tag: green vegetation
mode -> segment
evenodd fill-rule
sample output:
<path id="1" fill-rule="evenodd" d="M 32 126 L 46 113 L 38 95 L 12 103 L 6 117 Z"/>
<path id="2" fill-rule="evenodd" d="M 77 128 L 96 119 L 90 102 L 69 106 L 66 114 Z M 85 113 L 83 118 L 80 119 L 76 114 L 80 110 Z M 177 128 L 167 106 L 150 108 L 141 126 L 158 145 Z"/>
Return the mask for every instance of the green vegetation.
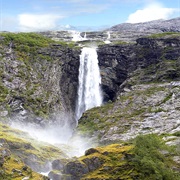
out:
<path id="1" fill-rule="evenodd" d="M 7 158 L 6 158 L 4 163 L 2 167 L 0 169 L 0 180 L 21 180 L 25 177 L 29 177 L 29 180 L 46 180 L 47 178 L 33 171 L 32 170 L 32 169 L 25 165 L 17 156 L 12 155 Z"/>
<path id="2" fill-rule="evenodd" d="M 36 33 L 0 33 L 0 37 L 1 36 L 5 37 L 4 40 L 3 40 L 6 45 L 10 45 L 10 43 L 14 43 L 12 45 L 16 46 L 14 48 L 19 51 L 29 52 L 30 48 L 35 47 L 47 47 L 50 43 L 54 42 L 54 41 L 50 39 Z"/>
<path id="3" fill-rule="evenodd" d="M 115 118 L 111 115 L 109 115 L 108 110 L 109 110 L 113 107 L 113 103 L 108 103 L 100 107 L 94 108 L 89 110 L 84 113 L 82 118 L 79 120 L 79 124 L 78 129 L 81 133 L 85 134 L 87 133 L 89 134 L 94 133 L 94 132 L 108 127 L 108 122 L 105 121 L 109 119 L 110 118 Z M 103 112 L 103 117 L 101 116 Z M 87 119 L 88 117 L 88 121 Z"/>
<path id="4" fill-rule="evenodd" d="M 0 81 L 0 103 L 3 103 L 5 101 L 8 94 L 8 88 L 7 88 L 4 86 L 3 85 Z M 0 78 L 1 80 L 1 76 Z"/>
<path id="5" fill-rule="evenodd" d="M 179 168 L 179 164 L 178 164 L 172 160 L 174 155 L 176 155 L 176 148 L 167 146 L 163 140 L 159 136 L 155 134 L 148 134 L 144 135 L 137 136 L 134 140 L 129 142 L 125 144 L 111 144 L 111 145 L 94 148 L 87 150 L 85 155 L 79 158 L 74 162 L 81 165 L 82 163 L 82 167 L 86 167 L 86 166 L 90 169 L 89 173 L 83 175 L 82 180 L 87 180 L 94 179 L 98 180 L 107 179 L 117 180 L 118 179 L 125 180 L 129 179 L 130 180 L 136 180 L 134 179 L 143 180 L 155 180 L 153 179 L 162 180 L 178 180 L 180 177 L 179 172 L 173 169 Z M 77 176 L 82 176 L 81 172 L 77 172 Z M 76 165 L 71 168 L 76 168 Z"/>
<path id="6" fill-rule="evenodd" d="M 180 131 L 177 132 L 172 135 L 180 137 Z"/>
<path id="7" fill-rule="evenodd" d="M 36 158 L 37 162 L 42 163 L 48 162 L 47 161 L 55 158 L 66 157 L 66 156 L 59 148 L 55 147 L 43 142 L 38 142 L 34 139 L 29 136 L 28 134 L 16 129 L 11 128 L 8 126 L 0 123 L 0 139 L 5 139 L 5 140 L 9 147 L 12 153 L 13 153 L 16 155 L 21 155 L 21 158 L 25 159 L 29 157 L 29 156 L 33 154 Z"/>
<path id="8" fill-rule="evenodd" d="M 147 37 L 152 38 L 159 38 L 167 36 L 175 37 L 180 36 L 180 33 L 178 32 L 163 32 L 165 33 L 154 34 Z"/>
<path id="9" fill-rule="evenodd" d="M 120 41 L 115 41 L 111 43 L 113 44 L 111 45 L 123 45 L 130 44 L 128 42 Z"/>
<path id="10" fill-rule="evenodd" d="M 173 93 L 169 93 L 162 101 L 161 104 L 164 104 L 165 103 L 172 98 Z"/>
<path id="11" fill-rule="evenodd" d="M 172 160 L 172 155 L 174 151 L 174 148 L 167 146 L 164 141 L 163 142 L 161 138 L 154 134 L 151 134 L 142 136 L 144 135 L 139 136 L 136 138 L 134 143 L 135 145 L 132 151 L 134 155 L 134 156 L 131 163 L 135 168 L 135 169 L 138 173 L 138 179 L 148 179 L 146 180 L 155 179 L 160 179 L 169 180 L 173 179 L 174 180 L 178 180 L 180 177 L 179 173 L 173 171 L 172 168 L 175 164 Z"/>
<path id="12" fill-rule="evenodd" d="M 11 33 L 7 32 L 9 33 L 0 33 L 0 36 L 4 37 L 3 41 L 1 42 L 5 45 L 9 45 L 8 46 L 12 45 L 13 46 L 11 47 L 20 52 L 24 52 L 26 53 L 30 52 L 32 53 L 39 48 L 47 47 L 52 44 L 58 44 L 64 46 L 66 46 L 70 48 L 73 48 L 77 46 L 78 45 L 73 42 L 70 42 L 70 43 L 62 41 L 55 41 L 40 34 L 36 33 Z"/>

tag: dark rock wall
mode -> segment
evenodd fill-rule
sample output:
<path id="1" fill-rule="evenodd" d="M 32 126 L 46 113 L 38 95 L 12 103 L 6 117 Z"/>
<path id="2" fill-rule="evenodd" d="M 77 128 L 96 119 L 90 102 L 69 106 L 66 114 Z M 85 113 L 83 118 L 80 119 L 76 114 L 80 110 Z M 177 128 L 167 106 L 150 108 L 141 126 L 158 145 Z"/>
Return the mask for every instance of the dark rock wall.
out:
<path id="1" fill-rule="evenodd" d="M 101 72 L 102 84 L 102 88 L 104 95 L 104 101 L 113 100 L 115 99 L 116 93 L 117 92 L 120 85 L 127 77 L 128 71 L 127 73 L 128 62 L 128 58 L 124 51 L 128 51 L 129 50 L 128 46 L 112 46 L 106 45 L 98 48 L 98 56 L 99 64 Z"/>
<path id="2" fill-rule="evenodd" d="M 102 79 L 102 87 L 104 94 L 104 101 L 115 100 L 117 91 L 121 90 L 120 85 L 126 80 L 130 77 L 134 75 L 134 72 L 138 71 L 138 69 L 144 70 L 143 75 L 136 81 L 140 81 L 144 83 L 159 81 L 179 80 L 180 78 L 179 68 L 180 68 L 179 64 L 180 58 L 179 60 L 180 54 L 180 39 L 177 35 L 177 37 L 165 38 L 159 38 L 155 39 L 151 38 L 141 38 L 137 39 L 136 44 L 107 45 L 99 46 L 98 51 L 98 56 Z"/>

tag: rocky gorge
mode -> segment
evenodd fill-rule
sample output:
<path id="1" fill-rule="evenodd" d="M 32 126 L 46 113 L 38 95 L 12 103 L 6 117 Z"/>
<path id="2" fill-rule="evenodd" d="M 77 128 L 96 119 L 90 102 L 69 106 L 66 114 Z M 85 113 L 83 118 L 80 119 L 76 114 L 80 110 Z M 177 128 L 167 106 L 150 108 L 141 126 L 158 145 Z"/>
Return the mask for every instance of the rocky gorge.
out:
<path id="1" fill-rule="evenodd" d="M 135 40 L 123 42 L 118 39 L 107 45 L 98 39 L 79 42 L 63 41 L 55 41 L 47 37 L 47 33 L 42 35 L 35 33 L 0 33 L 0 40 L 0 93 L 0 118 L 1 122 L 0 153 L 1 179 L 49 179 L 34 172 L 51 171 L 48 176 L 53 180 L 66 179 L 150 179 L 178 179 L 180 170 L 179 146 L 180 142 L 179 135 L 180 129 L 180 96 L 179 92 L 180 86 L 180 34 L 176 31 L 140 37 Z M 103 105 L 86 111 L 80 119 L 77 126 L 74 116 L 76 106 L 79 68 L 79 56 L 81 52 L 81 46 L 90 46 L 96 44 L 101 78 L 101 86 L 103 94 Z M 21 130 L 34 126 L 47 131 L 46 138 L 52 133 L 47 128 L 56 127 L 58 139 L 61 135 L 64 139 L 71 138 L 64 131 L 70 131 L 73 136 L 69 141 L 71 145 L 77 137 L 82 137 L 90 149 L 86 150 L 85 155 L 78 158 L 68 156 L 72 148 L 69 144 L 50 144 L 37 142 L 27 134 L 14 128 L 14 124 L 21 122 Z"/>

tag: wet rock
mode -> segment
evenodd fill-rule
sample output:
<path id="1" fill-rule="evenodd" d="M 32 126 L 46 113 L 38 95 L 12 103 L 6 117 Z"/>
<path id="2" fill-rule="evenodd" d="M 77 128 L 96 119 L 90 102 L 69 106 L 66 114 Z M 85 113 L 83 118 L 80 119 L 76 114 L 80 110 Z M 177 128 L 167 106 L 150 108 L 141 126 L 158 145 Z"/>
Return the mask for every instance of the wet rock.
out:
<path id="1" fill-rule="evenodd" d="M 89 171 L 87 165 L 82 162 L 78 161 L 73 161 L 75 162 L 71 162 L 67 163 L 64 169 L 64 173 L 66 174 L 70 174 L 72 176 L 72 180 L 74 177 L 74 180 L 76 179 L 79 180 L 83 175 L 88 173 Z"/>
<path id="2" fill-rule="evenodd" d="M 0 155 L 5 158 L 8 157 L 12 156 L 11 155 L 11 151 L 8 149 L 0 149 Z"/>
<path id="3" fill-rule="evenodd" d="M 87 156 L 94 153 L 99 153 L 99 151 L 98 150 L 94 148 L 91 148 L 85 151 L 85 156 Z"/>
<path id="4" fill-rule="evenodd" d="M 83 159 L 83 161 L 86 165 L 88 168 L 89 172 L 93 171 L 98 168 L 102 166 L 103 162 L 104 161 L 100 160 L 101 159 L 97 157 L 93 157 L 91 158 L 87 158 Z"/>
<path id="5" fill-rule="evenodd" d="M 48 175 L 49 178 L 53 180 L 62 180 L 62 175 L 59 171 L 59 173 L 57 172 L 51 171 Z"/>
<path id="6" fill-rule="evenodd" d="M 63 164 L 62 160 L 56 159 L 58 160 L 54 160 L 52 163 L 52 169 L 55 170 L 63 170 L 64 166 L 64 162 Z"/>

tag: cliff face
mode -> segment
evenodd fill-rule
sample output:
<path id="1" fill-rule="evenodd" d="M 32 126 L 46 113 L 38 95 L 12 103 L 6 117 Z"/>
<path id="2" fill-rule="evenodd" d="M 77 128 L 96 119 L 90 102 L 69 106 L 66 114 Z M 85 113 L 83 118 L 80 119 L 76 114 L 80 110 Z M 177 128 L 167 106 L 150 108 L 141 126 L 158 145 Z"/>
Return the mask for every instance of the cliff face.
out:
<path id="1" fill-rule="evenodd" d="M 122 90 L 120 86 L 125 80 L 127 81 L 130 77 L 133 78 L 132 74 L 136 73 L 140 71 L 144 74 L 140 74 L 135 81 L 128 84 L 128 86 L 139 83 L 161 82 L 171 80 L 176 80 L 174 81 L 180 80 L 179 67 L 179 54 L 180 40 L 178 35 L 174 37 L 169 36 L 156 38 L 155 37 L 149 38 L 141 38 L 137 39 L 136 44 L 131 44 L 103 45 L 98 48 L 98 56 L 102 79 L 102 87 L 104 94 L 105 101 L 110 100 L 115 100 L 117 92 Z"/>
<path id="2" fill-rule="evenodd" d="M 79 56 L 80 52 L 78 49 L 68 47 L 66 44 L 55 43 L 49 39 L 43 37 L 32 33 L 28 34 L 9 34 L 11 33 L 1 35 L 0 64 L 1 91 L 0 106 L 1 111 L 0 116 L 3 117 L 8 117 L 27 122 L 29 121 L 37 123 L 44 123 L 44 119 L 56 120 L 55 114 L 61 111 L 69 113 L 72 118 L 75 107 L 78 78 Z M 25 39 L 23 39 L 25 35 Z"/>
<path id="3" fill-rule="evenodd" d="M 136 43 L 126 43 L 118 42 L 107 45 L 100 45 L 98 48 L 98 57 L 102 80 L 102 88 L 104 95 L 104 105 L 100 107 L 94 108 L 85 112 L 79 122 L 76 134 L 74 136 L 79 134 L 87 139 L 86 143 L 90 142 L 103 144 L 110 144 L 114 142 L 122 142 L 134 138 L 139 134 L 147 134 L 154 133 L 161 134 L 167 144 L 172 145 L 179 146 L 180 88 L 180 38 L 179 33 L 167 33 L 144 38 L 137 39 Z M 74 113 L 77 95 L 79 61 L 80 49 L 71 44 L 53 41 L 33 33 L 22 33 L 16 34 L 6 33 L 0 35 L 0 119 L 3 123 L 7 120 L 36 123 L 44 126 L 58 122 L 61 126 L 67 120 L 72 129 L 75 126 Z M 123 174 L 124 179 L 142 177 L 147 173 L 141 172 L 141 168 L 136 164 L 132 164 L 136 152 L 132 151 L 132 144 L 120 145 L 112 145 L 102 148 L 91 149 L 86 152 L 85 156 L 80 158 L 75 161 L 65 160 L 59 155 L 66 156 L 53 147 L 35 147 L 37 142 L 33 143 L 31 139 L 27 141 L 24 134 L 8 127 L 0 124 L 1 137 L 0 158 L 0 165 L 5 167 L 6 158 L 3 154 L 5 150 L 8 158 L 11 154 L 22 157 L 22 160 L 36 171 L 40 171 L 44 168 L 50 170 L 45 166 L 49 163 L 45 160 L 53 161 L 52 166 L 54 170 L 48 175 L 54 179 L 63 177 L 67 179 L 70 178 L 101 179 L 106 177 L 117 179 Z M 179 173 L 179 155 L 167 153 L 176 160 L 172 160 L 168 167 L 173 167 Z M 166 152 L 160 148 L 158 152 L 157 160 L 161 159 L 163 163 L 166 161 Z M 63 112 L 71 118 L 67 118 L 56 117 L 59 112 Z M 58 152 L 51 156 L 61 158 L 54 161 L 48 157 L 53 152 Z M 155 162 L 149 172 L 159 170 L 157 166 L 154 170 Z M 149 144 L 150 136 L 147 136 L 146 141 L 141 143 Z M 147 146 L 147 157 L 151 148 Z M 142 156 L 138 160 L 139 164 L 143 161 Z M 152 137 L 152 142 L 156 141 L 156 137 Z M 3 173 L 8 174 L 4 168 Z M 154 154 L 151 154 L 153 160 Z M 165 173 L 162 177 L 166 177 Z M 159 152 L 162 152 L 162 157 Z"/>
<path id="4" fill-rule="evenodd" d="M 56 43 L 51 40 L 35 34 L 29 34 L 26 41 L 20 39 L 24 34 L 11 35 L 1 35 L 1 64 L 0 62 L 1 74 L 1 117 L 15 117 L 22 121 L 33 121 L 37 123 L 46 123 L 43 119 L 50 119 L 56 121 L 55 113 L 62 111 L 69 113 L 72 120 L 75 109 L 77 95 L 78 81 L 78 73 L 80 49 L 66 45 L 68 44 Z M 141 38 L 137 39 L 136 44 L 126 43 L 118 43 L 107 45 L 102 45 L 98 47 L 98 57 L 102 80 L 102 86 L 104 98 L 104 102 L 115 101 L 121 92 L 126 88 L 130 89 L 134 84 L 163 82 L 176 81 L 180 81 L 179 54 L 179 35 L 168 33 L 164 35 L 153 36 L 148 38 Z M 35 38 L 43 44 L 32 43 Z"/>
<path id="5" fill-rule="evenodd" d="M 99 47 L 98 52 L 99 61 L 102 79 L 102 87 L 104 94 L 104 98 L 105 102 L 110 101 L 99 108 L 95 108 L 84 113 L 83 117 L 79 120 L 79 128 L 78 132 L 83 132 L 84 136 L 92 137 L 96 141 L 103 143 L 109 143 L 134 138 L 136 135 L 141 134 L 152 133 L 152 132 L 161 134 L 166 133 L 171 134 L 179 132 L 179 103 L 180 61 L 179 56 L 180 58 L 180 37 L 177 35 L 159 36 L 155 36 L 148 38 L 143 38 L 137 39 L 137 44 L 104 45 Z M 180 140 L 175 138 L 177 144 Z"/>

